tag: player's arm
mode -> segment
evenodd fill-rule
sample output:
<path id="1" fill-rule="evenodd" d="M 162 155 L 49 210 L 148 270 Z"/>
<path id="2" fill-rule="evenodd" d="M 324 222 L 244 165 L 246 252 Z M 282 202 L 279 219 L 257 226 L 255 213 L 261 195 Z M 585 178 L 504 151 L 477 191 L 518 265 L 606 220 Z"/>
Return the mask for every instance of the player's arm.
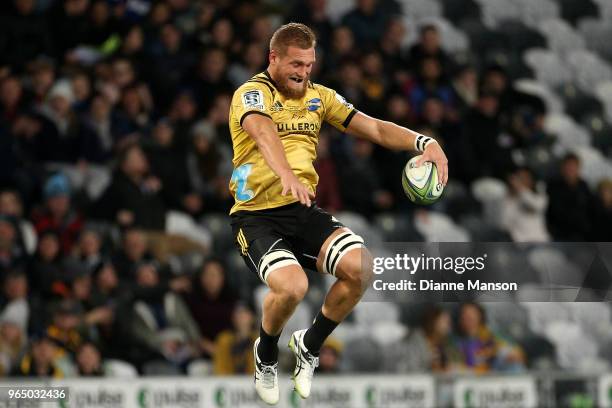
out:
<path id="1" fill-rule="evenodd" d="M 435 163 L 440 174 L 440 180 L 445 186 L 448 179 L 448 161 L 445 154 L 439 144 L 433 139 L 429 138 L 411 130 L 391 122 L 377 119 L 369 116 L 358 111 L 351 120 L 346 129 L 348 133 L 357 137 L 365 139 L 390 149 L 399 150 L 417 150 L 424 151 L 418 161 L 419 166 L 423 161 L 430 161 Z"/>
<path id="2" fill-rule="evenodd" d="M 267 164 L 280 179 L 283 187 L 282 194 L 285 195 L 289 192 L 304 205 L 311 206 L 311 198 L 314 198 L 314 192 L 311 192 L 296 176 L 290 166 L 273 121 L 267 115 L 253 114 L 244 117 L 242 124 L 243 129 L 252 137 L 257 144 L 258 148 Z"/>

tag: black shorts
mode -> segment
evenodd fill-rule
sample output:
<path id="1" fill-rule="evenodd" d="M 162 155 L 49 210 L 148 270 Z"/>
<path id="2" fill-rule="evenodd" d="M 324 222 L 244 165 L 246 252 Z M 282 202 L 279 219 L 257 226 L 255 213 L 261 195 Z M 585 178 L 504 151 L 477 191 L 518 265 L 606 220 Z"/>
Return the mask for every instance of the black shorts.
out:
<path id="1" fill-rule="evenodd" d="M 314 204 L 310 208 L 298 202 L 276 208 L 254 211 L 239 211 L 231 215 L 231 223 L 235 243 L 249 269 L 262 279 L 258 271 L 258 266 L 262 257 L 272 249 L 281 249 L 291 251 L 302 267 L 316 271 L 316 263 L 319 252 L 325 241 L 336 229 L 344 227 L 337 219 Z"/>

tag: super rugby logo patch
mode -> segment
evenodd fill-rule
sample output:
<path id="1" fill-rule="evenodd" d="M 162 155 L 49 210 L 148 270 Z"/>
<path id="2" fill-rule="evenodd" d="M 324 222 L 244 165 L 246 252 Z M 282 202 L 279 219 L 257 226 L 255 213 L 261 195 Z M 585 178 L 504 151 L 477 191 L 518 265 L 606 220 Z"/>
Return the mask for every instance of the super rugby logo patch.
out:
<path id="1" fill-rule="evenodd" d="M 255 108 L 261 110 L 265 109 L 263 93 L 261 90 L 251 90 L 242 94 L 242 100 L 244 108 L 247 109 Z"/>
<path id="2" fill-rule="evenodd" d="M 353 105 L 348 102 L 344 97 L 339 94 L 338 95 L 337 92 L 335 96 L 338 101 L 344 105 L 349 109 L 353 109 Z"/>

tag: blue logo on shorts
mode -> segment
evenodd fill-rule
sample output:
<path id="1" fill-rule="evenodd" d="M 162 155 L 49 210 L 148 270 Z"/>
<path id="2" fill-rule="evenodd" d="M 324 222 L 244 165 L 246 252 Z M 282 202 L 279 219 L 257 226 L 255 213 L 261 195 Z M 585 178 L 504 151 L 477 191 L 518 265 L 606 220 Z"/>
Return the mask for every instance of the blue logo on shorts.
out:
<path id="1" fill-rule="evenodd" d="M 321 105 L 321 99 L 317 98 L 315 98 L 308 101 L 307 102 L 307 107 L 308 111 L 316 111 Z"/>

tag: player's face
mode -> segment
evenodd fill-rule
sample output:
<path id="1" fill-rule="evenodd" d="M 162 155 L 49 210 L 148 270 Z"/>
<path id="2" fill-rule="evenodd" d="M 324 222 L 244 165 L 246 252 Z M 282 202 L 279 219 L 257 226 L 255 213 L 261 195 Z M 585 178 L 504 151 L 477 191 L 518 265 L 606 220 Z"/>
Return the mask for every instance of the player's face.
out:
<path id="1" fill-rule="evenodd" d="M 272 75 L 277 83 L 280 92 L 292 99 L 300 99 L 306 94 L 307 86 L 315 59 L 315 52 L 314 47 L 307 49 L 302 49 L 298 47 L 289 46 L 284 55 L 280 55 L 273 50 L 270 54 L 270 66 L 273 71 Z"/>

